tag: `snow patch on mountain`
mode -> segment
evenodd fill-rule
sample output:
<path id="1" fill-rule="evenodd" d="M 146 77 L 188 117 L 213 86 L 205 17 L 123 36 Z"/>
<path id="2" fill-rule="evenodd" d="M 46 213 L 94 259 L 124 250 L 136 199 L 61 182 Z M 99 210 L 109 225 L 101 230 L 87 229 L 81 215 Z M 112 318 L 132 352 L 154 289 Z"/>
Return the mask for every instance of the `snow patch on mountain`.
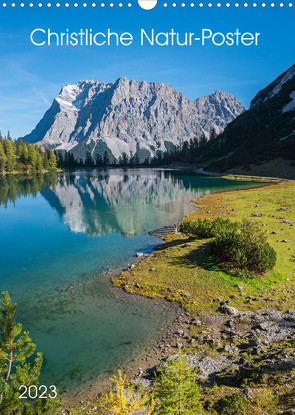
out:
<path id="1" fill-rule="evenodd" d="M 282 111 L 283 113 L 288 112 L 294 110 L 295 110 L 295 91 L 291 92 L 289 96 L 290 96 L 291 100 L 283 109 Z"/>
<path id="2" fill-rule="evenodd" d="M 295 65 L 291 66 L 287 72 L 279 79 L 274 87 L 267 95 L 264 100 L 265 101 L 266 101 L 278 94 L 281 90 L 283 86 L 285 83 L 293 78 L 295 74 Z"/>

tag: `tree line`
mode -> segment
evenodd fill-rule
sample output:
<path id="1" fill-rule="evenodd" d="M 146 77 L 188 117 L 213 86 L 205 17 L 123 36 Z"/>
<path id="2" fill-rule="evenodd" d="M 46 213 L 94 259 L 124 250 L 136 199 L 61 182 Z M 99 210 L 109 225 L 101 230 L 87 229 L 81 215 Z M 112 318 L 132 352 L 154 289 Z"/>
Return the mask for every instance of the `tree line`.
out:
<path id="1" fill-rule="evenodd" d="M 123 152 L 117 160 L 109 151 L 105 151 L 103 155 L 97 153 L 94 157 L 88 150 L 86 154 L 85 160 L 76 158 L 72 152 L 67 152 L 60 150 L 55 152 L 57 159 L 57 166 L 62 169 L 86 168 L 115 167 L 133 167 L 137 166 L 150 167 L 165 165 L 173 163 L 180 162 L 187 164 L 193 163 L 198 159 L 209 141 L 203 133 L 200 137 L 195 137 L 187 141 L 181 140 L 178 146 L 173 145 L 169 150 L 163 151 L 160 150 L 156 151 L 154 156 L 148 155 L 144 158 L 138 156 L 141 152 L 139 145 L 135 154 Z M 214 139 L 217 135 L 214 129 L 210 134 L 209 140 Z"/>
<path id="2" fill-rule="evenodd" d="M 181 140 L 179 146 L 171 145 L 170 149 L 166 149 L 165 151 L 157 150 L 154 156 L 137 146 L 136 154 L 123 152 L 117 160 L 108 149 L 102 155 L 97 153 L 94 157 L 88 150 L 85 159 L 75 157 L 72 152 L 61 150 L 45 149 L 35 144 L 26 143 L 22 140 L 16 141 L 12 141 L 9 131 L 6 137 L 3 138 L 0 131 L 0 173 L 35 171 L 39 172 L 44 171 L 54 171 L 58 168 L 63 169 L 114 167 L 134 167 L 138 166 L 147 167 L 153 167 L 175 163 L 179 163 L 190 164 L 195 162 L 200 156 L 205 148 L 208 141 L 204 134 L 199 137 L 195 137 L 188 141 Z M 216 132 L 212 130 L 209 140 L 216 138 Z M 145 154 L 144 159 L 142 154 Z"/>
<path id="3" fill-rule="evenodd" d="M 23 142 L 23 140 L 16 141 L 12 141 L 9 131 L 6 137 L 3 137 L 0 131 L 0 173 L 6 172 L 8 173 L 30 171 L 38 171 L 40 172 L 44 170 L 49 171 L 54 171 L 57 167 L 57 158 L 53 150 L 48 149 L 44 150 L 39 146 L 32 144 Z"/>

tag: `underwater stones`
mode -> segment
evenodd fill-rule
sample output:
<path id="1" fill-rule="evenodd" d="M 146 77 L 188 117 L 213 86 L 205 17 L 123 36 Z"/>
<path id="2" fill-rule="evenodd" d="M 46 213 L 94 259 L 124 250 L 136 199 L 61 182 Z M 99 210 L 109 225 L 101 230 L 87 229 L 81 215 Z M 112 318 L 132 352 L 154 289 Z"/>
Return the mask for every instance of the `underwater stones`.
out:
<path id="1" fill-rule="evenodd" d="M 141 258 L 145 255 L 141 252 L 137 252 L 139 253 L 136 253 L 136 257 L 139 258 Z"/>

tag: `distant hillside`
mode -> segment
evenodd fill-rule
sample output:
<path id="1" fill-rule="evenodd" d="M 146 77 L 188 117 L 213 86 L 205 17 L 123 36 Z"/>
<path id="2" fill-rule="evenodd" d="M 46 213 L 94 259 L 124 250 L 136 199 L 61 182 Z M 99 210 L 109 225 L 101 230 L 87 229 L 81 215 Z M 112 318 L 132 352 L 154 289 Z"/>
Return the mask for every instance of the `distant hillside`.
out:
<path id="1" fill-rule="evenodd" d="M 209 142 L 202 151 L 202 156 L 199 160 L 207 170 L 220 172 L 231 171 L 251 172 L 259 174 L 265 174 L 274 173 L 279 175 L 281 166 L 287 163 L 294 172 L 290 174 L 295 177 L 295 65 L 293 65 L 270 84 L 258 93 L 252 101 L 250 108 L 231 122 L 219 136 Z M 275 166 L 276 172 L 272 171 L 272 165 Z"/>

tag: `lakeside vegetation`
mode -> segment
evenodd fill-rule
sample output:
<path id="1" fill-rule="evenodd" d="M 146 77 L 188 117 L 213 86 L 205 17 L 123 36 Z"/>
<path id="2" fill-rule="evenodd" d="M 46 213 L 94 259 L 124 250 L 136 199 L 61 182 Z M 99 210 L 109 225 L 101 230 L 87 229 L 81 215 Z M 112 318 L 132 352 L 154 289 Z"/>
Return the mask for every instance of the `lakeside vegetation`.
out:
<path id="1" fill-rule="evenodd" d="M 124 272 L 114 279 L 114 284 L 132 292 L 152 297 L 161 297 L 169 300 L 180 301 L 189 309 L 197 312 L 215 309 L 215 297 L 226 298 L 237 293 L 237 284 L 243 284 L 246 295 L 254 295 L 261 290 L 266 293 L 278 283 L 277 303 L 273 304 L 281 309 L 284 303 L 289 304 L 290 309 L 295 306 L 295 300 L 285 292 L 288 285 L 294 284 L 290 277 L 294 274 L 294 255 L 292 251 L 294 247 L 295 199 L 295 186 L 293 182 L 284 182 L 267 186 L 263 188 L 216 193 L 204 196 L 196 202 L 197 210 L 187 215 L 186 219 L 191 221 L 206 220 L 213 221 L 218 218 L 228 219 L 241 224 L 244 219 L 254 220 L 268 236 L 268 243 L 273 247 L 277 254 L 276 264 L 272 271 L 263 274 L 257 278 L 249 278 L 243 273 L 231 274 L 223 267 L 218 264 L 210 254 L 209 238 L 198 239 L 184 233 L 178 234 L 171 233 L 167 235 L 164 244 L 159 246 L 149 257 L 137 263 L 135 267 Z M 264 299 L 253 303 L 245 303 L 243 297 L 238 297 L 233 300 L 233 305 L 241 306 L 245 309 L 266 305 Z M 188 293 L 187 297 L 182 295 Z"/>
<path id="2" fill-rule="evenodd" d="M 201 238 L 213 238 L 209 243 L 210 254 L 216 259 L 217 263 L 223 265 L 229 270 L 243 270 L 251 276 L 255 275 L 254 273 L 262 273 L 272 269 L 276 262 L 276 253 L 272 247 L 267 243 L 267 237 L 266 232 L 262 231 L 258 224 L 252 221 L 244 220 L 240 225 L 236 222 L 232 222 L 228 219 L 218 218 L 211 221 L 204 219 L 198 219 L 197 221 L 185 220 L 180 224 L 180 229 L 183 233 Z"/>
<path id="3" fill-rule="evenodd" d="M 6 137 L 3 138 L 0 131 L 0 173 L 30 172 L 56 171 L 57 167 L 57 159 L 53 150 L 43 150 L 42 147 L 32 144 L 23 142 L 22 140 L 18 141 L 12 141 L 9 132 Z"/>

